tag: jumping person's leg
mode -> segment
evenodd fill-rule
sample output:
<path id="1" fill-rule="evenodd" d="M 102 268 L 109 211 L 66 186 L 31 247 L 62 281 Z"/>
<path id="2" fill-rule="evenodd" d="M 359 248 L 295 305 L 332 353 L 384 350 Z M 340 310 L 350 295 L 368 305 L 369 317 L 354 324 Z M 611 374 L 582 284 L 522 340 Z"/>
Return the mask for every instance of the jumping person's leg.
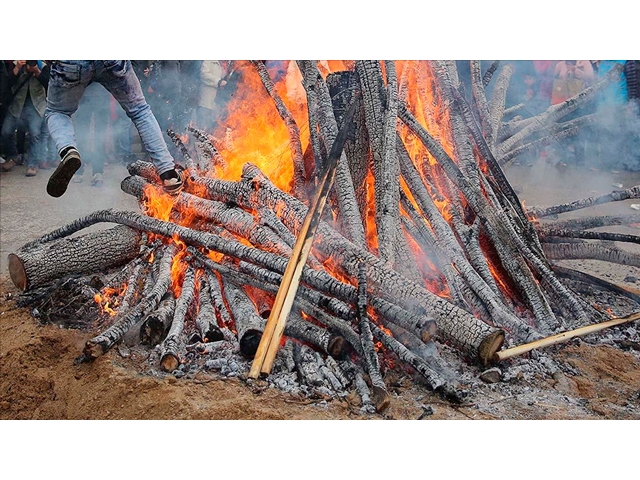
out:
<path id="1" fill-rule="evenodd" d="M 91 61 L 55 61 L 52 66 L 47 98 L 47 107 L 45 113 L 45 117 L 49 131 L 62 160 L 50 178 L 47 187 L 47 191 L 51 196 L 59 197 L 65 193 L 69 182 L 81 165 L 80 155 L 77 150 L 77 145 L 73 123 L 71 116 L 77 109 L 85 89 L 92 79 L 93 73 Z"/>

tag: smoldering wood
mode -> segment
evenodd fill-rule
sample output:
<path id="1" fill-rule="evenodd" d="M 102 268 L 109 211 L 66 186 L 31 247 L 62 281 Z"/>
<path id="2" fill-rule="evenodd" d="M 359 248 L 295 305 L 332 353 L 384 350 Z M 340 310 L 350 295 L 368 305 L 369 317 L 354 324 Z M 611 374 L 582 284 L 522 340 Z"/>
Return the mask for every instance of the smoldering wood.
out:
<path id="1" fill-rule="evenodd" d="M 614 293 L 628 298 L 640 304 L 640 291 L 636 292 L 628 289 L 623 286 L 615 284 L 606 280 L 572 268 L 568 268 L 558 265 L 553 265 L 552 268 L 560 277 L 566 278 L 593 285 Z"/>
<path id="2" fill-rule="evenodd" d="M 640 224 L 640 213 L 636 214 L 607 215 L 597 216 L 592 216 L 541 223 L 535 226 L 537 231 L 543 234 L 549 229 L 580 230 L 587 230 L 602 227 L 617 225 L 622 225 L 631 226 L 636 224 Z"/>
<path id="3" fill-rule="evenodd" d="M 547 237 L 577 238 L 595 240 L 610 241 L 630 243 L 640 243 L 640 236 L 635 235 L 618 233 L 597 231 L 579 230 L 571 230 L 548 227 L 540 232 L 541 239 L 544 241 Z"/>
<path id="4" fill-rule="evenodd" d="M 364 366 L 369 375 L 372 387 L 374 404 L 378 413 L 387 409 L 390 403 L 390 398 L 385 384 L 380 371 L 380 363 L 374 346 L 372 333 L 369 324 L 369 319 L 367 311 L 367 289 L 366 268 L 364 264 L 360 264 L 358 274 L 358 299 L 357 303 L 358 321 L 360 332 L 360 339 L 364 356 Z"/>
<path id="5" fill-rule="evenodd" d="M 485 93 L 485 86 L 483 83 L 481 68 L 481 62 L 476 60 L 470 60 L 471 84 L 471 89 L 474 103 L 480 119 L 480 122 L 485 138 L 493 138 L 491 120 L 490 122 L 489 105 Z"/>
<path id="6" fill-rule="evenodd" d="M 219 272 L 231 280 L 256 287 L 272 293 L 277 292 L 277 286 L 281 283 L 282 275 L 246 262 L 239 262 L 239 269 L 232 271 L 230 266 L 218 264 L 205 257 L 199 252 L 189 248 L 189 252 L 200 262 L 208 268 Z M 435 334 L 437 330 L 435 321 L 427 316 L 413 313 L 381 298 L 371 295 L 369 301 L 372 308 L 386 322 L 392 322 L 402 326 L 413 332 L 425 341 L 429 341 Z M 351 285 L 343 284 L 342 297 L 330 293 L 326 295 L 313 289 L 301 285 L 298 290 L 298 296 L 306 299 L 312 304 L 326 310 L 331 314 L 349 322 L 354 322 L 356 318 L 355 310 L 348 304 L 356 302 L 356 289 Z"/>
<path id="7" fill-rule="evenodd" d="M 640 184 L 623 190 L 617 190 L 607 194 L 598 196 L 590 197 L 563 204 L 548 207 L 540 206 L 534 206 L 527 209 L 527 213 L 533 217 L 537 218 L 541 218 L 553 215 L 557 215 L 611 202 L 640 198 Z"/>
<path id="8" fill-rule="evenodd" d="M 361 95 L 355 95 L 354 86 L 358 81 L 356 72 L 351 71 L 337 72 L 327 76 L 326 82 L 332 99 L 334 111 L 339 112 L 352 102 L 356 102 L 356 112 L 353 119 L 354 127 L 345 144 L 344 150 L 346 156 L 358 206 L 361 220 L 367 218 L 367 186 L 366 181 L 371 159 L 370 155 L 369 138 L 365 126 L 364 110 Z"/>
<path id="9" fill-rule="evenodd" d="M 24 291 L 42 286 L 64 275 L 85 274 L 100 271 L 106 271 L 124 264 L 134 259 L 140 251 L 142 239 L 141 233 L 124 225 L 106 229 L 71 238 L 53 238 L 49 241 L 38 241 L 30 244 L 9 255 L 9 271 L 11 279 L 16 287 Z"/>
<path id="10" fill-rule="evenodd" d="M 341 220 L 345 231 L 345 235 L 358 245 L 365 245 L 364 225 L 360 216 L 353 181 L 345 152 L 343 151 L 337 163 L 333 188 L 336 193 Z M 302 74 L 305 79 L 305 85 L 309 86 L 313 85 L 317 94 L 319 118 L 319 129 L 326 151 L 330 150 L 338 133 L 338 125 L 327 84 L 322 78 L 314 62 L 300 62 Z"/>
<path id="11" fill-rule="evenodd" d="M 175 308 L 175 297 L 171 294 L 167 294 L 159 304 L 156 310 L 147 315 L 142 324 L 140 330 L 140 343 L 152 347 L 161 343 L 165 338 L 170 328 Z"/>
<path id="12" fill-rule="evenodd" d="M 211 139 L 207 133 L 194 127 L 190 125 L 186 129 L 193 134 L 201 142 L 202 142 L 210 156 L 214 166 L 215 165 L 222 168 L 226 168 L 227 164 L 226 160 L 222 156 L 214 145 Z"/>
<path id="13" fill-rule="evenodd" d="M 539 324 L 548 325 L 556 321 L 555 316 L 546 298 L 534 276 L 534 271 L 541 277 L 547 277 L 551 284 L 569 298 L 574 296 L 553 274 L 545 260 L 534 252 L 529 245 L 515 230 L 516 225 L 501 220 L 480 191 L 473 188 L 452 160 L 442 148 L 417 121 L 409 111 L 403 107 L 400 114 L 402 119 L 418 136 L 443 167 L 448 176 L 461 190 L 467 200 L 481 220 L 494 245 L 503 265 L 516 283 L 533 312 Z M 589 315 L 579 306 L 578 302 L 571 302 L 570 305 L 579 321 L 585 323 L 589 322 Z"/>
<path id="14" fill-rule="evenodd" d="M 637 267 L 640 266 L 640 255 L 629 252 L 592 243 L 561 243 L 557 244 L 551 243 L 544 243 L 543 248 L 546 256 L 552 260 L 561 260 L 584 259 L 599 260 L 611 263 Z"/>
<path id="15" fill-rule="evenodd" d="M 293 358 L 296 364 L 296 368 L 301 382 L 307 385 L 317 387 L 322 387 L 326 385 L 317 360 L 317 358 L 314 354 L 314 352 L 304 345 L 297 343 L 293 343 Z"/>
<path id="16" fill-rule="evenodd" d="M 171 264 L 176 253 L 175 246 L 168 246 L 163 249 L 162 256 L 158 261 L 160 262 L 159 276 L 149 296 L 143 299 L 132 309 L 104 332 L 86 342 L 82 355 L 89 359 L 95 359 L 108 351 L 114 344 L 118 342 L 131 327 L 144 316 L 155 309 L 163 295 L 167 292 L 171 284 Z"/>
<path id="17" fill-rule="evenodd" d="M 464 393 L 461 388 L 445 379 L 438 373 L 431 368 L 424 360 L 413 353 L 398 341 L 381 330 L 374 324 L 370 322 L 370 327 L 373 334 L 387 348 L 393 352 L 404 362 L 410 365 L 421 374 L 429 388 L 449 400 L 460 403 L 464 396 Z"/>
<path id="18" fill-rule="evenodd" d="M 195 295 L 195 270 L 189 266 L 184 275 L 180 294 L 176 301 L 176 305 L 170 329 L 161 346 L 161 352 L 160 365 L 164 371 L 171 372 L 177 369 L 180 364 L 181 357 L 180 353 L 184 346 L 182 339 L 187 312 Z"/>
<path id="19" fill-rule="evenodd" d="M 425 341 L 429 340 L 435 335 L 437 327 L 433 318 L 408 311 L 397 305 L 374 295 L 370 295 L 369 300 L 371 307 L 385 321 L 396 323 L 414 332 Z M 356 289 L 350 285 L 344 283 L 340 289 L 334 289 L 332 293 L 325 294 L 319 291 L 301 285 L 298 291 L 299 295 L 318 307 L 326 310 L 333 315 L 353 323 L 356 318 L 355 310 L 350 305 L 356 303 Z M 249 275 L 242 277 L 242 281 L 257 287 L 271 285 L 270 290 L 275 292 L 275 286 L 280 284 L 282 276 L 278 273 L 261 268 L 245 262 L 239 262 L 240 271 Z M 217 268 L 212 265 L 207 265 L 211 268 Z"/>
<path id="20" fill-rule="evenodd" d="M 210 299 L 216 313 L 220 330 L 225 340 L 233 344 L 239 344 L 236 335 L 230 330 L 230 326 L 234 323 L 230 312 L 225 302 L 219 277 L 213 271 L 206 271 L 208 283 Z"/>
<path id="21" fill-rule="evenodd" d="M 464 279 L 472 290 L 482 301 L 488 310 L 492 319 L 497 325 L 507 328 L 520 337 L 533 339 L 540 335 L 533 329 L 524 323 L 509 311 L 501 300 L 470 263 L 449 225 L 444 219 L 434 204 L 425 186 L 419 179 L 418 174 L 407 155 L 400 154 L 401 166 L 404 177 L 418 203 L 423 209 L 424 215 L 429 221 L 435 235 L 439 236 L 440 240 L 436 239 L 436 245 L 443 250 L 441 264 L 447 264 L 446 258 L 453 263 L 457 271 Z M 404 206 L 424 239 L 431 235 L 424 222 L 408 200 L 404 200 Z M 456 282 L 449 285 L 457 294 Z M 453 278 L 453 273 L 449 273 L 449 278 Z M 446 271 L 447 266 L 442 269 Z"/>
<path id="22" fill-rule="evenodd" d="M 305 342 L 321 349 L 323 352 L 340 359 L 346 354 L 346 347 L 344 338 L 338 335 L 333 334 L 329 331 L 303 319 L 301 312 L 298 310 L 292 310 L 285 327 L 284 335 Z"/>
<path id="23" fill-rule="evenodd" d="M 248 358 L 253 358 L 257 349 L 265 327 L 266 321 L 258 314 L 252 301 L 242 289 L 231 282 L 225 280 L 223 289 L 226 299 L 234 320 L 241 353 Z"/>
<path id="24" fill-rule="evenodd" d="M 394 338 L 404 345 L 409 350 L 423 360 L 436 372 L 443 378 L 454 383 L 460 383 L 459 379 L 460 375 L 453 370 L 444 360 L 441 356 L 436 346 L 433 342 L 427 343 L 421 342 L 420 339 L 409 331 L 392 324 L 389 328 Z"/>
<path id="25" fill-rule="evenodd" d="M 315 354 L 317 364 L 318 362 L 320 372 L 324 378 L 335 392 L 340 392 L 343 390 L 344 386 L 340 380 L 336 376 L 333 372 L 326 364 L 322 357 L 318 352 L 314 352 Z"/>
<path id="26" fill-rule="evenodd" d="M 317 250 L 326 255 L 333 255 L 352 276 L 355 272 L 356 264 L 362 259 L 366 260 L 368 267 L 368 275 L 374 282 L 373 286 L 380 296 L 410 310 L 415 310 L 416 306 L 421 305 L 420 310 L 433 316 L 443 337 L 453 342 L 464 350 L 477 354 L 483 341 L 496 330 L 459 308 L 429 292 L 425 288 L 410 281 L 393 270 L 388 268 L 376 257 L 352 244 L 321 222 L 318 229 L 318 235 L 322 240 L 316 246 Z M 297 233 L 306 212 L 306 207 L 296 199 L 275 188 L 271 182 L 254 166 L 245 163 L 243 178 L 240 182 L 231 182 L 213 179 L 199 180 L 208 190 L 208 197 L 223 201 L 232 198 L 241 205 L 263 204 L 273 208 L 288 228 Z"/>
<path id="27" fill-rule="evenodd" d="M 490 138 L 489 145 L 496 145 L 498 136 L 498 131 L 503 117 L 506 95 L 510 79 L 513 73 L 513 70 L 510 65 L 504 65 L 498 75 L 489 104 L 489 116 L 491 127 L 492 136 Z"/>
<path id="28" fill-rule="evenodd" d="M 334 376 L 340 383 L 343 389 L 349 386 L 350 382 L 346 376 L 344 372 L 338 363 L 334 358 L 329 356 L 325 359 L 325 363 L 331 372 Z"/>
<path id="29" fill-rule="evenodd" d="M 372 151 L 372 163 L 373 171 L 376 226 L 378 235 L 379 255 L 382 262 L 396 266 L 393 244 L 398 241 L 399 223 L 398 200 L 398 189 L 399 167 L 395 151 L 395 143 L 396 131 L 395 119 L 397 114 L 397 83 L 395 78 L 392 74 L 396 68 L 387 71 L 395 88 L 390 87 L 385 91 L 380 61 L 356 61 L 356 70 L 361 86 L 365 117 L 365 123 L 369 138 Z"/>
<path id="30" fill-rule="evenodd" d="M 576 136 L 581 131 L 584 126 L 594 124 L 599 120 L 596 114 L 584 115 L 575 119 L 565 122 L 560 122 L 552 125 L 544 131 L 549 133 L 526 143 L 524 142 L 513 147 L 510 151 L 505 153 L 498 159 L 498 163 L 502 166 L 508 166 L 511 162 L 524 153 L 532 151 L 537 152 L 556 142 L 560 145 L 562 140 Z"/>
<path id="31" fill-rule="evenodd" d="M 500 60 L 496 60 L 492 62 L 490 66 L 485 73 L 482 80 L 483 86 L 486 88 L 489 84 L 495 71 L 496 71 L 500 64 Z"/>
<path id="32" fill-rule="evenodd" d="M 345 353 L 345 340 L 339 335 L 320 329 L 316 326 L 301 319 L 299 313 L 293 312 L 289 317 L 284 331 L 285 335 L 310 343 L 322 349 L 327 353 L 339 357 Z M 268 284 L 261 280 L 257 280 L 251 276 L 244 274 L 240 271 L 233 270 L 230 266 L 218 264 L 191 250 L 192 255 L 205 267 L 214 270 L 223 275 L 226 281 L 234 283 L 238 288 L 249 285 L 271 293 L 277 293 L 279 281 L 271 281 L 274 277 L 267 277 Z M 298 292 L 300 296 L 310 298 L 314 301 L 320 298 L 301 286 Z M 288 326 L 292 321 L 295 325 Z M 349 311 L 348 305 L 344 307 Z M 298 298 L 295 303 L 300 303 Z M 274 278 L 282 278 L 280 275 Z"/>
<path id="33" fill-rule="evenodd" d="M 326 162 L 327 152 L 320 138 L 319 130 L 318 105 L 318 96 L 316 88 L 316 83 L 318 80 L 317 72 L 310 70 L 310 61 L 297 61 L 298 68 L 302 75 L 302 84 L 306 93 L 307 101 L 307 108 L 309 131 L 310 139 L 309 137 L 311 151 L 312 150 L 316 174 L 324 171 Z M 317 180 L 313 183 L 317 184 Z"/>
<path id="34" fill-rule="evenodd" d="M 217 324 L 217 316 L 211 300 L 208 277 L 205 275 L 200 276 L 200 285 L 198 289 L 199 300 L 199 307 L 195 322 L 197 331 L 199 336 L 198 341 L 205 342 L 213 342 L 223 340 L 224 337 Z"/>
<path id="35" fill-rule="evenodd" d="M 138 298 L 137 294 L 140 289 L 140 282 L 144 285 L 150 283 L 147 281 L 151 276 L 150 272 L 142 282 L 141 279 L 143 272 L 142 264 L 137 264 L 127 281 L 126 288 L 118 307 L 116 318 L 123 315 Z M 123 340 L 124 343 L 129 346 L 137 345 L 139 343 L 140 331 L 142 320 L 140 320 L 124 335 Z M 153 271 L 149 268 L 149 272 Z"/>

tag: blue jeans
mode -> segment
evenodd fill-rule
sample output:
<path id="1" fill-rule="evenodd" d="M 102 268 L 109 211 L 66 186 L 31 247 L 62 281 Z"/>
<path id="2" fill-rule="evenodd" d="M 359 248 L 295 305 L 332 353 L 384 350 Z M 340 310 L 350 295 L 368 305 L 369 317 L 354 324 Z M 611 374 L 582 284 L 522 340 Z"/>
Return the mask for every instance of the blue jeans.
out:
<path id="1" fill-rule="evenodd" d="M 133 121 L 139 133 L 145 148 L 152 160 L 159 175 L 175 168 L 175 162 L 168 149 L 157 121 L 144 97 L 138 78 L 135 74 L 129 60 L 98 60 L 94 61 L 84 60 L 54 61 L 51 70 L 45 116 L 50 134 L 54 140 L 59 153 L 67 147 L 78 148 L 71 116 L 76 112 L 85 89 L 92 81 L 102 84 L 120 104 L 129 118 Z"/>
<path id="2" fill-rule="evenodd" d="M 27 149 L 27 159 L 26 164 L 27 168 L 38 167 L 39 163 L 43 161 L 42 140 L 41 130 L 44 121 L 34 106 L 30 98 L 31 97 L 27 97 L 19 119 L 7 112 L 2 128 L 1 135 L 4 151 L 8 158 L 12 159 L 18 156 L 15 131 L 21 123 L 26 126 L 29 135 L 29 141 Z"/>

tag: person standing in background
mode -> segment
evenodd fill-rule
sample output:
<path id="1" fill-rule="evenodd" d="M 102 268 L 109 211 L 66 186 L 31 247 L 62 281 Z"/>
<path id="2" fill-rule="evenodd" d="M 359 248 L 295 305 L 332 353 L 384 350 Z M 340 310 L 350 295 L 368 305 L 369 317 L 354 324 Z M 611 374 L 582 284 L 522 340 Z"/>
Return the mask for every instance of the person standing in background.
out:
<path id="1" fill-rule="evenodd" d="M 15 60 L 11 69 L 7 72 L 11 95 L 1 132 L 1 137 L 3 148 L 7 156 L 7 162 L 18 163 L 18 151 L 16 145 L 16 131 L 21 121 L 28 127 L 29 139 L 27 154 L 26 176 L 36 176 L 42 157 L 42 127 L 46 107 L 47 89 L 49 81 L 49 65 L 40 60 L 28 61 L 24 60 Z"/>
<path id="2" fill-rule="evenodd" d="M 200 88 L 198 102 L 197 119 L 199 127 L 209 132 L 213 128 L 215 118 L 219 112 L 217 107 L 216 98 L 221 80 L 223 79 L 223 66 L 219 60 L 204 60 L 200 70 Z"/>

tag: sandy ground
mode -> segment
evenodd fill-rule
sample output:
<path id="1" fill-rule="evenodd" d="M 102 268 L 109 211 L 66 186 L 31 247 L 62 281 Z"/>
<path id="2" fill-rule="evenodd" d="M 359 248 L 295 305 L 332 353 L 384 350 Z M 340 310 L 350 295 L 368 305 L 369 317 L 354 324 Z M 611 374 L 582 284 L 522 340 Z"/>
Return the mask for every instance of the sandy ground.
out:
<path id="1" fill-rule="evenodd" d="M 7 255 L 28 241 L 88 213 L 104 208 L 137 209 L 136 202 L 119 190 L 119 182 L 127 173 L 121 165 L 109 165 L 106 170 L 104 188 L 90 187 L 88 171 L 84 183 L 71 185 L 69 191 L 60 199 L 49 198 L 44 191 L 49 172 L 40 172 L 36 178 L 25 178 L 23 166 L 0 175 L 0 268 L 0 419 L 407 419 L 640 419 L 640 352 L 620 349 L 615 346 L 579 340 L 548 349 L 546 353 L 566 368 L 551 377 L 511 372 L 509 383 L 485 384 L 479 382 L 467 401 L 454 407 L 435 396 L 409 375 L 401 375 L 389 382 L 392 398 L 391 407 L 382 415 L 361 415 L 356 399 L 351 397 L 325 402 L 293 397 L 259 385 L 248 385 L 240 379 L 219 380 L 203 377 L 177 379 L 169 375 L 162 378 L 145 375 L 140 367 L 145 358 L 135 355 L 123 359 L 114 349 L 91 364 L 73 365 L 91 332 L 61 329 L 51 325 L 40 326 L 28 310 L 15 307 L 16 290 L 7 274 Z M 560 170 L 540 162 L 533 166 L 514 166 L 506 172 L 526 205 L 548 205 L 612 191 L 614 183 L 622 183 L 626 187 L 640 183 L 640 179 L 621 173 L 583 169 Z M 628 276 L 640 278 L 640 269 L 593 262 L 572 262 L 574 266 L 632 288 L 637 286 Z M 588 213 L 630 213 L 631 200 L 590 209 Z M 473 376 L 481 373 L 481 369 L 471 366 Z M 620 231 L 638 233 L 632 229 L 624 227 Z M 425 415 L 425 408 L 433 413 Z"/>

